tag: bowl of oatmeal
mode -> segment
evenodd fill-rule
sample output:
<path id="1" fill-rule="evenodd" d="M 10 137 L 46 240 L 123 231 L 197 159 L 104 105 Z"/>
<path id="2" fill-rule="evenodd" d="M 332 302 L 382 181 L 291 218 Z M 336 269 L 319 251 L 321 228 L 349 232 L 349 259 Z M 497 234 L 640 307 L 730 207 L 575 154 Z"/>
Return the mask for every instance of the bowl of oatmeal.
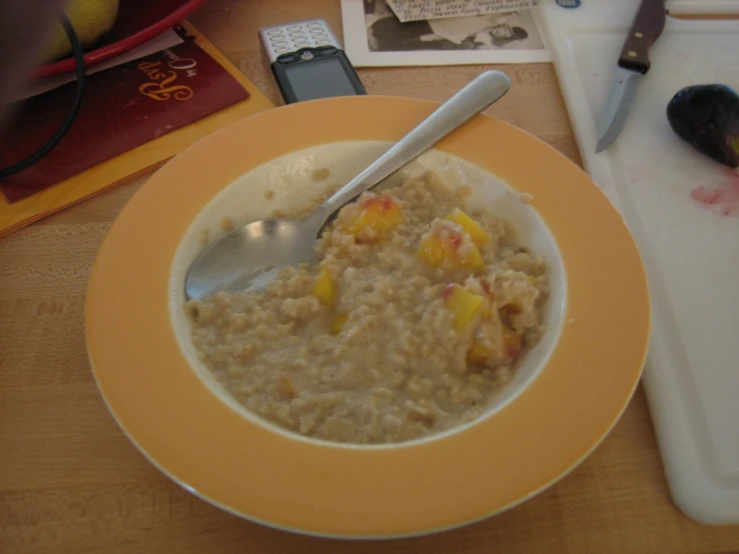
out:
<path id="1" fill-rule="evenodd" d="M 190 263 L 207 244 L 239 225 L 274 214 L 298 218 L 347 181 L 436 107 L 432 102 L 399 98 L 355 97 L 297 104 L 252 116 L 199 142 L 159 170 L 131 201 L 112 227 L 95 265 L 88 295 L 86 329 L 91 365 L 105 402 L 128 437 L 158 468 L 203 499 L 248 519 L 295 532 L 352 538 L 418 535 L 465 524 L 507 509 L 558 481 L 592 451 L 617 421 L 638 382 L 648 342 L 649 300 L 641 259 L 620 216 L 586 175 L 552 148 L 508 124 L 480 116 L 377 188 L 344 207 L 316 244 L 318 264 L 284 269 L 264 290 L 225 292 L 195 302 L 184 299 L 184 277 Z M 285 135 L 274 130 L 298 125 L 312 131 Z"/>
<path id="2" fill-rule="evenodd" d="M 437 436 L 485 417 L 516 395 L 541 367 L 559 332 L 561 311 L 548 308 L 565 304 L 565 276 L 554 238 L 529 204 L 532 198 L 514 190 L 492 174 L 449 154 L 433 150 L 376 188 L 343 208 L 317 241 L 317 266 L 286 269 L 263 290 L 230 293 L 223 291 L 208 298 L 185 303 L 186 321 L 181 307 L 171 314 L 189 362 L 220 397 L 226 398 L 246 416 L 308 438 L 355 445 L 392 444 Z M 244 175 L 221 193 L 185 235 L 176 273 L 191 263 L 193 249 L 254 218 L 250 213 L 229 213 L 228 206 L 240 206 L 239 191 L 249 191 L 278 207 L 282 196 L 264 175 L 303 163 L 304 172 L 285 174 L 289 186 L 315 196 L 296 209 L 274 208 L 273 215 L 300 219 L 365 161 L 387 149 L 392 144 L 375 140 L 321 145 L 283 156 Z M 173 306 L 178 306 L 180 275 L 173 275 Z"/>

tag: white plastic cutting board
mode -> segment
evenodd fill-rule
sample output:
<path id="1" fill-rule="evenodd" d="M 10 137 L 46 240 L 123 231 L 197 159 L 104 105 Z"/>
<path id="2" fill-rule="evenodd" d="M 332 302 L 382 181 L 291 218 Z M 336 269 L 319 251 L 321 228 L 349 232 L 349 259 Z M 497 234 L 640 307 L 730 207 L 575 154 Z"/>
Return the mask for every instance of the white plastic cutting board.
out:
<path id="1" fill-rule="evenodd" d="M 624 129 L 612 148 L 595 155 L 596 123 L 620 50 L 638 4 L 637 0 L 583 0 L 580 8 L 563 9 L 552 0 L 542 0 L 538 9 L 541 29 L 550 49 L 586 170 L 621 212 L 636 239 L 646 265 L 653 302 L 652 337 L 643 380 L 673 498 L 686 515 L 707 524 L 739 523 L 739 175 L 699 154 L 672 133 L 664 111 L 671 97 L 683 86 L 720 82 L 739 90 L 739 21 L 690 21 L 668 18 L 664 33 L 651 50 L 652 69 L 642 81 Z"/>

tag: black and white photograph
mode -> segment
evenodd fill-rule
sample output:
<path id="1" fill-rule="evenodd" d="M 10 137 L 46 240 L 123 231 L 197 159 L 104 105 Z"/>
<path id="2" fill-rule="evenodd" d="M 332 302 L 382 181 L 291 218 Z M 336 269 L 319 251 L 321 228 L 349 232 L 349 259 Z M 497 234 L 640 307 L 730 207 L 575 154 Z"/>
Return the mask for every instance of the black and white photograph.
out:
<path id="1" fill-rule="evenodd" d="M 549 61 L 549 57 L 530 10 L 474 16 L 446 18 L 401 22 L 385 0 L 342 0 L 344 34 L 347 54 L 355 66 L 412 65 L 449 65 L 483 63 L 519 63 Z"/>

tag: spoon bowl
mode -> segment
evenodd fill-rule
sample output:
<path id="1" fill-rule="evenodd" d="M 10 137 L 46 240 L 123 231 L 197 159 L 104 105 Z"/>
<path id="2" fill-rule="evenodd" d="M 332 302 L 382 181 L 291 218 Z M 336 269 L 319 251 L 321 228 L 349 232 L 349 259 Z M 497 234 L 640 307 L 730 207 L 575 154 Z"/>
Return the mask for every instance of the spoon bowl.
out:
<path id="1" fill-rule="evenodd" d="M 219 242 L 215 243 L 216 248 L 208 248 L 198 258 L 198 272 L 190 271 L 186 279 L 186 290 L 189 298 L 205 298 L 219 291 L 233 292 L 262 289 L 275 277 L 281 267 L 316 262 L 314 247 L 316 236 L 306 232 L 302 221 L 270 218 L 249 223 L 223 237 Z"/>

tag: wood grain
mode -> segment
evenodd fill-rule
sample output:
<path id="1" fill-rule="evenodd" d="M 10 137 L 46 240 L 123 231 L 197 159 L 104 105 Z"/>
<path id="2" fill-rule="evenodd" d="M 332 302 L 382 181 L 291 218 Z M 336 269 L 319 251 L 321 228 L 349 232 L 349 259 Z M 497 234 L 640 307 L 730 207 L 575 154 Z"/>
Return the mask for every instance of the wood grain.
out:
<path id="1" fill-rule="evenodd" d="M 247 522 L 217 509 L 180 488 L 152 466 L 125 437 L 106 410 L 89 370 L 84 339 L 84 300 L 88 278 L 97 251 L 112 220 L 145 179 L 139 179 L 0 240 L 0 554 L 76 553 L 295 553 L 348 554 L 432 552 L 442 554 L 493 553 L 638 553 L 713 554 L 739 552 L 739 527 L 704 527 L 686 518 L 672 505 L 643 393 L 639 389 L 621 420 L 603 443 L 580 467 L 552 488 L 509 512 L 464 528 L 418 539 L 374 542 L 347 542 L 298 536 Z M 339 0 L 295 0 L 289 3 L 270 0 L 210 0 L 191 20 L 276 103 L 280 100 L 257 40 L 258 27 L 302 18 L 325 17 L 337 32 L 341 30 Z M 514 81 L 511 92 L 489 112 L 540 137 L 579 164 L 576 146 L 553 70 L 549 64 L 499 67 Z M 360 76 L 371 94 L 403 95 L 443 100 L 488 66 L 360 69 Z"/>

